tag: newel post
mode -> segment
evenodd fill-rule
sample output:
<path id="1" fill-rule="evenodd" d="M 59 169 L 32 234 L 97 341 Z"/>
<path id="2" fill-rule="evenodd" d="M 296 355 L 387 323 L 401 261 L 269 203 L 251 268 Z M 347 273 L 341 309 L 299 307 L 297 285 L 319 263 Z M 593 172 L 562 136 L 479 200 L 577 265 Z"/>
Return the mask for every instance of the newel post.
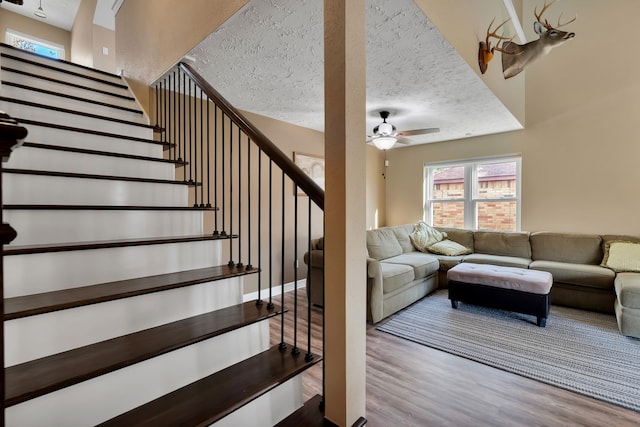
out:
<path id="1" fill-rule="evenodd" d="M 17 121 L 4 112 L 0 111 L 0 153 L 2 160 L 0 163 L 0 245 L 4 245 L 9 243 L 14 240 L 17 235 L 16 231 L 8 224 L 6 224 L 2 221 L 3 209 L 2 186 L 3 170 L 3 163 L 8 161 L 12 151 L 21 145 L 22 140 L 27 136 L 27 129 L 19 125 Z M 0 303 L 0 321 L 0 368 L 4 369 L 4 283 L 3 260 L 3 248 L 0 252 Z M 5 426 L 5 377 L 3 373 L 0 386 L 1 394 L 1 399 L 3 407 L 0 416 L 0 426 Z"/>

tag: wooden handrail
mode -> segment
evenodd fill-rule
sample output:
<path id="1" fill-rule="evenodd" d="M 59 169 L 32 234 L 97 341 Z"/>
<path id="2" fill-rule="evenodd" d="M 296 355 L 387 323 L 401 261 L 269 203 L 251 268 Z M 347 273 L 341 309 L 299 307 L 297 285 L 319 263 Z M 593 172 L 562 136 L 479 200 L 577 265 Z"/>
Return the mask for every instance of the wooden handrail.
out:
<path id="1" fill-rule="evenodd" d="M 300 189 L 306 193 L 317 206 L 324 210 L 324 190 L 307 175 L 284 153 L 267 137 L 253 125 L 199 74 L 188 64 L 184 63 L 178 63 L 179 68 L 200 87 L 203 91 L 239 128 L 273 161 Z"/>

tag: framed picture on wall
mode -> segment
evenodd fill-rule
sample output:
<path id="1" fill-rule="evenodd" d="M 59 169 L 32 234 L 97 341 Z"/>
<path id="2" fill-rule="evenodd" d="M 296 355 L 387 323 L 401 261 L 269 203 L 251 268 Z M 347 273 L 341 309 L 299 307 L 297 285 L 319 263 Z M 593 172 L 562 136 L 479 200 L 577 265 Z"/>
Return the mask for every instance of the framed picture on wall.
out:
<path id="1" fill-rule="evenodd" d="M 296 152 L 294 152 L 294 163 L 299 167 L 310 177 L 324 190 L 325 172 L 325 162 L 324 158 L 319 156 Z M 306 194 L 300 189 L 296 187 L 298 196 L 305 196 Z"/>

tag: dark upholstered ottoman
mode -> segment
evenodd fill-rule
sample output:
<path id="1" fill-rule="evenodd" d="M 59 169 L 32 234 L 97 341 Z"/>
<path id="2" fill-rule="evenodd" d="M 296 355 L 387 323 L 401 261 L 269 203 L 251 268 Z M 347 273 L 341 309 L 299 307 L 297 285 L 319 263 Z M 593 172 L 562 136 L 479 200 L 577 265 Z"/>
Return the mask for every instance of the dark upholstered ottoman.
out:
<path id="1" fill-rule="evenodd" d="M 537 316 L 537 326 L 544 327 L 549 313 L 550 300 L 549 295 L 552 286 L 553 278 L 549 272 L 510 267 L 506 267 L 484 264 L 462 263 L 450 269 L 447 273 L 449 281 L 449 298 L 454 309 L 458 307 L 458 302 L 462 302 Z"/>

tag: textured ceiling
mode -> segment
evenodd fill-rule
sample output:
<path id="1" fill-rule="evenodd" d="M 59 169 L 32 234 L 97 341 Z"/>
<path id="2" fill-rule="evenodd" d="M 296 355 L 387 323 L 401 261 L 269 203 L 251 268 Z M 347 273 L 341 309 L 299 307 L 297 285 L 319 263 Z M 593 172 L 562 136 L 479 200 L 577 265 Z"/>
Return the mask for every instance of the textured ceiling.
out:
<path id="1" fill-rule="evenodd" d="M 400 131 L 433 127 L 441 128 L 439 133 L 410 137 L 414 144 L 449 140 L 520 129 L 521 125 L 444 38 L 412 0 L 367 0 L 367 76 L 367 132 L 381 121 L 377 112 L 384 109 L 392 112 L 389 119 Z M 323 80 L 323 16 L 321 0 L 250 0 L 249 3 L 189 53 L 197 70 L 234 105 L 238 108 L 298 125 L 322 131 L 324 127 Z"/>

